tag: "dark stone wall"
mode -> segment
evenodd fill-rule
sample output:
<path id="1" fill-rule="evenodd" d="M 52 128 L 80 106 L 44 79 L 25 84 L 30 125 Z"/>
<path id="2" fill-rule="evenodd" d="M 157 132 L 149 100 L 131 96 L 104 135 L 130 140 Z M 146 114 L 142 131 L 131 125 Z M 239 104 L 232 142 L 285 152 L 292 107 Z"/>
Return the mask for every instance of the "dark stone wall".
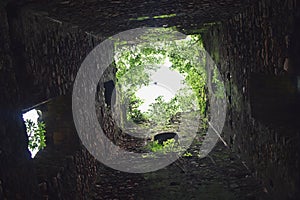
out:
<path id="1" fill-rule="evenodd" d="M 15 4 L 1 5 L 0 15 L 3 22 L 0 26 L 0 41 L 1 99 L 0 104 L 1 114 L 0 119 L 1 125 L 0 134 L 1 138 L 0 147 L 1 164 L 0 169 L 0 199 L 85 199 L 97 175 L 96 161 L 80 143 L 72 120 L 70 95 L 74 79 L 82 61 L 89 52 L 97 43 L 98 39 L 90 34 L 81 30 L 77 27 L 50 19 L 41 13 L 32 12 L 21 5 Z M 47 138 L 47 147 L 39 153 L 34 160 L 30 158 L 30 154 L 27 148 L 28 141 L 25 130 L 25 126 L 21 115 L 23 109 L 27 110 L 31 107 L 49 100 L 48 104 L 52 104 L 51 112 L 46 112 L 54 122 L 47 121 L 46 125 L 49 130 Z M 68 100 L 62 100 L 59 104 L 54 97 L 69 94 Z M 98 102 L 99 107 L 104 107 L 104 99 Z M 61 124 L 68 123 L 68 128 Z M 108 125 L 112 124 L 103 122 Z"/>
<path id="2" fill-rule="evenodd" d="M 33 4 L 28 4 L 28 8 L 37 12 L 42 12 L 50 18 L 63 21 L 78 26 L 83 30 L 96 35 L 100 35 L 103 37 L 108 37 L 117 33 L 131 29 L 142 27 L 176 27 L 180 29 L 184 32 L 193 32 L 205 23 L 209 23 L 214 21 L 227 19 L 228 17 L 238 13 L 242 7 L 245 7 L 254 2 L 253 0 L 216 0 L 212 1 L 208 0 L 193 1 L 181 0 L 155 1 L 145 1 L 133 0 L 125 2 L 124 1 L 96 0 L 76 0 L 66 1 L 54 0 L 50 1 L 48 0 L 41 2 L 39 1 Z M 154 18 L 155 16 L 170 15 L 176 14 L 176 16 L 161 18 Z M 146 19 L 138 20 L 142 17 L 149 17 Z"/>
<path id="3" fill-rule="evenodd" d="M 299 30 L 299 3 L 294 0 L 276 1 L 263 0 L 227 21 L 213 26 L 210 30 L 203 34 L 205 47 L 217 64 L 225 83 L 227 96 L 228 107 L 226 125 L 224 131 L 224 137 L 232 149 L 240 154 L 242 158 L 247 160 L 254 172 L 268 187 L 266 192 L 272 194 L 274 199 L 296 199 L 299 194 L 299 143 L 300 139 L 299 126 L 295 125 L 299 119 L 299 92 L 295 80 L 299 73 L 299 59 Z"/>
<path id="4" fill-rule="evenodd" d="M 298 127 L 291 127 L 297 115 L 292 115 L 288 112 L 281 113 L 282 117 L 273 120 L 287 122 L 273 128 L 274 123 L 269 124 L 264 114 L 285 102 L 296 106 L 298 96 L 295 91 L 295 78 L 299 74 L 297 52 L 299 45 L 296 22 L 298 4 L 297 0 L 262 0 L 229 20 L 225 20 L 232 13 L 238 12 L 243 2 L 216 1 L 216 6 L 209 1 L 202 1 L 195 7 L 195 2 L 190 4 L 185 2 L 156 4 L 152 2 L 140 5 L 137 1 L 130 14 L 131 4 L 109 3 L 102 7 L 103 2 L 85 1 L 78 3 L 70 1 L 45 4 L 47 0 L 33 9 L 19 4 L 8 4 L 0 3 L 0 39 L 0 108 L 1 112 L 0 119 L 0 199 L 39 199 L 41 194 L 46 199 L 84 199 L 96 174 L 95 161 L 79 143 L 72 152 L 61 155 L 61 151 L 47 149 L 33 162 L 27 149 L 27 139 L 24 125 L 21 118 L 21 110 L 58 96 L 70 93 L 78 68 L 89 51 L 103 39 L 84 31 L 92 30 L 102 35 L 107 36 L 125 29 L 143 26 L 176 26 L 189 32 L 200 32 L 197 28 L 201 23 L 224 19 L 223 23 L 215 26 L 203 35 L 206 47 L 218 65 L 225 81 L 229 104 L 228 115 L 224 135 L 231 148 L 241 154 L 251 165 L 251 169 L 268 187 L 266 192 L 273 194 L 275 199 L 295 199 L 299 185 L 299 134 Z M 116 142 L 119 133 L 104 102 L 102 89 L 98 90 L 97 113 L 104 130 L 110 139 Z M 139 12 L 141 7 L 152 12 L 158 7 L 163 15 L 166 10 L 173 10 L 178 16 L 169 19 L 136 21 L 128 19 L 143 16 Z M 269 99 L 280 96 L 285 96 L 268 108 L 268 101 L 262 103 L 262 99 Z M 267 98 L 261 98 L 263 91 L 258 89 L 263 83 L 265 91 L 275 84 L 271 92 L 265 94 Z M 290 110 L 294 107 L 281 106 L 282 111 Z M 96 18 L 89 17 L 94 13 L 99 13 Z M 92 14 L 87 10 L 93 6 Z M 282 81 L 284 86 L 275 85 Z M 113 13 L 117 6 L 119 12 Z M 112 76 L 108 73 L 107 80 Z M 282 92 L 276 92 L 279 88 Z M 287 89 L 291 88 L 290 94 Z"/>
<path id="5" fill-rule="evenodd" d="M 71 96 L 61 96 L 54 99 L 45 105 L 40 106 L 43 113 L 42 118 L 46 125 L 46 148 L 38 152 L 33 161 L 37 171 L 37 176 L 39 191 L 44 199 L 86 199 L 87 194 L 90 192 L 90 186 L 94 184 L 95 178 L 97 175 L 96 161 L 81 144 L 77 135 L 72 116 L 72 107 Z"/>
<path id="6" fill-rule="evenodd" d="M 27 7 L 28 3 L 10 3 L 6 8 L 9 27 L 9 37 L 11 45 L 12 57 L 14 63 L 14 67 L 19 88 L 18 94 L 22 100 L 22 110 L 39 103 L 64 94 L 71 93 L 73 84 L 78 70 L 82 62 L 86 56 L 100 41 L 100 37 L 91 34 L 82 30 L 81 27 L 48 17 L 47 12 L 39 11 L 34 11 Z"/>
<path id="7" fill-rule="evenodd" d="M 85 148 L 81 147 L 76 150 L 71 154 L 66 154 L 63 152 L 57 150 L 45 149 L 45 152 L 37 157 L 37 158 L 34 162 L 36 166 L 37 170 L 37 176 L 39 192 L 43 199 L 86 199 L 97 176 L 97 172 L 96 161 L 89 153 Z"/>
<path id="8" fill-rule="evenodd" d="M 25 127 L 22 121 L 21 114 L 19 109 L 20 105 L 20 97 L 19 93 L 20 89 L 17 81 L 11 46 L 9 22 L 7 13 L 5 8 L 6 6 L 5 1 L 1 1 L 0 6 L 0 16 L 1 20 L 0 27 L 0 89 L 1 93 L 0 98 L 0 158 L 1 161 L 0 166 L 0 199 L 33 199 L 38 196 L 36 192 L 35 172 L 30 162 L 30 155 L 27 146 L 27 137 L 25 131 Z"/>

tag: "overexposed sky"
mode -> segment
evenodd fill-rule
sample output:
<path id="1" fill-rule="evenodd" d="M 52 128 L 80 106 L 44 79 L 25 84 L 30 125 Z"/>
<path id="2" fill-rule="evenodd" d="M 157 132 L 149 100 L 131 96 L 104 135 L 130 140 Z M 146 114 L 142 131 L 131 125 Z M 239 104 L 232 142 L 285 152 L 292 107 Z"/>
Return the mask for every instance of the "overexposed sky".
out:
<path id="1" fill-rule="evenodd" d="M 32 120 L 33 122 L 37 123 L 37 120 L 39 116 L 38 115 L 37 110 L 33 109 L 34 110 L 31 110 L 27 112 L 24 114 L 23 113 L 23 117 L 24 121 L 28 119 Z"/>
<path id="2" fill-rule="evenodd" d="M 167 101 L 171 100 L 174 96 L 175 95 L 171 91 L 164 87 L 160 85 L 156 85 L 154 84 L 144 87 L 143 87 L 139 90 L 138 90 L 136 94 L 137 96 L 138 97 L 144 100 L 144 102 L 139 108 L 142 112 L 146 112 L 148 109 L 150 104 L 154 103 L 156 98 L 159 96 L 163 96 L 165 101 Z"/>
<path id="3" fill-rule="evenodd" d="M 34 109 L 32 110 L 31 110 L 27 112 L 24 115 L 23 113 L 23 117 L 24 121 L 28 119 L 32 121 L 36 124 L 37 124 L 37 121 L 39 116 L 37 112 L 38 111 Z M 30 149 L 31 155 L 31 157 L 34 158 L 38 151 L 37 147 L 36 150 L 35 148 L 32 152 Z"/>
<path id="4" fill-rule="evenodd" d="M 159 96 L 163 96 L 166 102 L 170 100 L 174 97 L 178 90 L 184 87 L 184 84 L 181 82 L 185 79 L 184 78 L 180 73 L 172 70 L 170 68 L 172 65 L 168 58 L 167 58 L 164 64 L 160 66 L 160 67 L 157 71 L 153 72 L 154 71 L 148 71 L 151 73 L 149 86 L 146 86 L 139 89 L 136 94 L 137 96 L 138 97 L 144 100 L 144 103 L 138 108 L 143 112 L 144 112 L 148 110 L 150 104 L 154 103 L 156 98 Z"/>

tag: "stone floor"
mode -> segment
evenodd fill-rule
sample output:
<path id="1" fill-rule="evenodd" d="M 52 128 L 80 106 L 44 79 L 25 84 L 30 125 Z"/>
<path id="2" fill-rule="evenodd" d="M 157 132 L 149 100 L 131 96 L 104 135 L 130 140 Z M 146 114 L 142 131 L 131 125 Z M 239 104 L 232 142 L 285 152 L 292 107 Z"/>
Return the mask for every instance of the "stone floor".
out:
<path id="1" fill-rule="evenodd" d="M 126 173 L 114 170 L 99 164 L 101 169 L 96 183 L 93 188 L 89 198 L 95 200 L 105 199 L 106 200 L 121 200 L 125 199 L 152 200 L 168 199 L 173 200 L 179 199 L 180 200 L 202 199 L 215 200 L 250 200 L 269 199 L 266 189 L 251 174 L 246 164 L 229 151 L 222 143 L 218 143 L 208 157 L 201 159 L 197 156 L 198 149 L 200 144 L 193 145 L 187 150 L 193 154 L 189 157 L 182 157 L 174 163 L 160 170 L 154 172 L 142 174 L 134 174 Z"/>

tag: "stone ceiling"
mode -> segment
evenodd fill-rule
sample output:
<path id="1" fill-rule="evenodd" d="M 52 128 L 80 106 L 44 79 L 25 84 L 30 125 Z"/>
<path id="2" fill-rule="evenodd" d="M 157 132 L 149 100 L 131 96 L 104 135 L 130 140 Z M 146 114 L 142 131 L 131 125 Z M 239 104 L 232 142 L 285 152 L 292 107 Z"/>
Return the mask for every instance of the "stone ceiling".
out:
<path id="1" fill-rule="evenodd" d="M 90 33 L 106 37 L 113 34 L 133 28 L 146 26 L 155 27 L 176 27 L 180 30 L 186 33 L 199 32 L 201 27 L 205 24 L 224 20 L 236 14 L 249 4 L 250 0 L 215 0 L 217 1 L 205 0 L 198 1 L 192 0 L 187 1 L 181 0 L 173 0 L 169 1 L 165 0 L 155 1 L 154 0 L 142 2 L 137 0 L 126 1 L 110 0 L 102 0 L 98 1 L 94 0 L 83 0 L 69 1 L 55 0 L 48 2 L 42 2 L 32 4 L 28 4 L 28 8 L 36 13 L 48 17 L 55 22 L 65 22 L 77 26 Z"/>

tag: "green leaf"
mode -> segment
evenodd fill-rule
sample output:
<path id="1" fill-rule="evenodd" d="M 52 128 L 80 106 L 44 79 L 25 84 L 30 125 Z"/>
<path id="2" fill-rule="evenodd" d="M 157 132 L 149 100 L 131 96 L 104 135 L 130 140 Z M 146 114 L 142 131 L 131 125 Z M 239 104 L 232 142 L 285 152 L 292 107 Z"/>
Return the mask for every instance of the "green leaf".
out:
<path id="1" fill-rule="evenodd" d="M 40 150 L 46 147 L 46 141 L 45 137 L 46 129 L 45 131 L 46 126 L 44 122 L 38 122 L 37 124 L 33 122 L 34 121 L 28 119 L 28 120 L 25 121 L 26 130 L 28 135 L 28 147 L 30 151 L 34 151 L 36 149 Z"/>

